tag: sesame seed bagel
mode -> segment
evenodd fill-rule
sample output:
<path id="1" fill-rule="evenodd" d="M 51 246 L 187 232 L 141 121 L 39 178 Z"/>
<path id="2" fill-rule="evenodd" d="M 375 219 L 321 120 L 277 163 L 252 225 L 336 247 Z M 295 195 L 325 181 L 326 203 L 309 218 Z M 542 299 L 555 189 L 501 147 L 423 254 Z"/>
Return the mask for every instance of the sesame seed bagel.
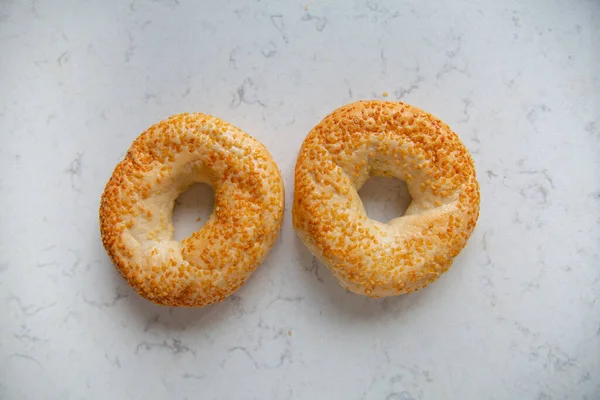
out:
<path id="1" fill-rule="evenodd" d="M 274 243 L 282 224 L 284 205 L 284 191 L 282 179 L 273 158 L 262 144 L 239 129 L 217 118 L 200 113 L 176 115 L 151 127 L 134 141 L 123 161 L 118 164 L 102 195 L 100 209 L 100 224 L 102 240 L 106 251 L 121 274 L 139 294 L 161 305 L 200 307 L 223 300 L 242 285 L 264 259 Z M 177 197 L 193 184 L 200 182 L 211 184 L 215 194 L 215 205 L 213 213 L 201 229 L 180 242 L 173 239 L 172 211 Z"/>
<path id="2" fill-rule="evenodd" d="M 407 104 L 381 101 L 361 101 L 340 107 L 322 120 L 307 136 L 300 150 L 295 170 L 295 187 L 293 209 L 293 223 L 301 239 L 314 255 L 322 261 L 345 288 L 355 293 L 375 297 L 401 295 L 425 287 L 449 268 L 455 256 L 461 251 L 474 228 L 479 214 L 479 188 L 472 159 L 455 133 L 444 123 L 430 114 Z M 371 175 L 393 177 L 406 181 L 412 200 L 404 215 L 386 223 L 370 220 L 357 192 Z"/>

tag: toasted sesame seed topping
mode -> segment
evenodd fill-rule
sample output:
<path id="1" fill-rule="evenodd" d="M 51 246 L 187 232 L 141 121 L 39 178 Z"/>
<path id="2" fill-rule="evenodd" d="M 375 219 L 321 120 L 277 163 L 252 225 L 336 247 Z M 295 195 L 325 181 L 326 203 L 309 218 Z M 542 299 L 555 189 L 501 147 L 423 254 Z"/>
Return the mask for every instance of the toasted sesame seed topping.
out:
<path id="1" fill-rule="evenodd" d="M 449 268 L 454 257 L 461 251 L 474 228 L 479 214 L 479 187 L 472 158 L 458 137 L 447 125 L 434 116 L 408 104 L 383 101 L 360 101 L 342 107 L 331 113 L 308 134 L 300 150 L 295 170 L 293 223 L 300 237 L 314 255 L 324 262 L 344 287 L 356 293 L 374 297 L 390 296 L 408 293 L 427 286 Z M 413 200 L 404 215 L 385 224 L 369 219 L 357 192 L 371 175 L 390 176 L 406 181 Z"/>
<path id="2" fill-rule="evenodd" d="M 239 129 L 217 118 L 199 113 L 176 115 L 151 127 L 134 141 L 125 158 L 117 165 L 102 195 L 100 209 L 100 223 L 102 240 L 106 251 L 121 274 L 138 293 L 154 302 L 162 305 L 199 307 L 223 300 L 241 286 L 264 259 L 275 241 L 282 223 L 284 206 L 284 190 L 281 175 L 272 157 L 263 145 Z M 204 227 L 181 242 L 173 240 L 172 212 L 176 198 L 197 181 L 211 184 L 215 193 L 215 209 Z"/>

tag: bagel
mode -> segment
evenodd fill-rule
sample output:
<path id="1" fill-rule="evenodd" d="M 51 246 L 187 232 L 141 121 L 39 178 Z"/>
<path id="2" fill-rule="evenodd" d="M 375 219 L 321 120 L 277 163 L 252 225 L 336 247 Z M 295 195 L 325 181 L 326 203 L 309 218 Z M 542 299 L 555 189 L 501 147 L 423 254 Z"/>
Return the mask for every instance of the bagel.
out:
<path id="1" fill-rule="evenodd" d="M 380 101 L 358 101 L 335 110 L 312 129 L 302 144 L 295 169 L 293 212 L 293 224 L 300 238 L 315 256 L 323 262 L 344 287 L 355 293 L 372 297 L 394 296 L 412 292 L 426 286 L 445 272 L 465 245 L 476 224 L 479 213 L 479 187 L 472 158 L 455 133 L 444 123 L 430 114 L 404 103 Z M 369 219 L 357 192 L 371 175 L 395 177 L 407 183 L 412 200 L 404 215 L 385 223 Z"/>
<path id="2" fill-rule="evenodd" d="M 250 276 L 264 259 L 275 241 L 282 223 L 284 206 L 284 190 L 281 175 L 272 157 L 263 145 L 239 129 L 217 118 L 199 113 L 176 115 L 151 127 L 136 139 L 121 162 L 116 167 L 102 194 L 100 209 L 100 226 L 103 245 L 119 272 L 140 295 L 160 305 L 200 307 L 223 300 L 239 288 Z M 215 208 L 206 224 L 181 242 L 173 240 L 172 214 L 175 201 L 179 195 L 192 185 L 199 182 L 211 184 L 215 194 Z"/>

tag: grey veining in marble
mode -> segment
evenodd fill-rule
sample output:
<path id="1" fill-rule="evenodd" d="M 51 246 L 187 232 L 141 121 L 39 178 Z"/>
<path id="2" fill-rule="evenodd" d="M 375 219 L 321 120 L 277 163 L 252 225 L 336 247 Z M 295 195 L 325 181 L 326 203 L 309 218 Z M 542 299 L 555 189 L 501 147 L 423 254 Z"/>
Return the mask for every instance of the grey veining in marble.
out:
<path id="1" fill-rule="evenodd" d="M 0 306 L 0 398 L 5 399 L 486 399 L 600 399 L 600 22 L 600 3 L 595 0 L 418 1 L 332 0 L 293 1 L 93 0 L 4 0 L 0 2 Z M 477 229 L 449 272 L 424 291 L 407 296 L 374 301 L 345 292 L 295 237 L 290 218 L 295 156 L 305 135 L 324 115 L 343 104 L 367 97 L 406 101 L 438 115 L 455 129 L 474 156 L 481 186 L 482 208 Z M 271 255 L 242 289 L 222 303 L 199 310 L 160 308 L 134 294 L 111 265 L 100 243 L 97 211 L 103 186 L 135 137 L 147 127 L 173 113 L 202 110 L 232 122 L 265 143 L 285 176 L 287 209 L 284 227 Z M 386 219 L 401 211 L 402 184 L 376 181 L 360 192 L 374 218 Z M 209 191 L 201 188 L 183 196 L 175 218 L 196 230 L 196 206 L 209 213 Z"/>

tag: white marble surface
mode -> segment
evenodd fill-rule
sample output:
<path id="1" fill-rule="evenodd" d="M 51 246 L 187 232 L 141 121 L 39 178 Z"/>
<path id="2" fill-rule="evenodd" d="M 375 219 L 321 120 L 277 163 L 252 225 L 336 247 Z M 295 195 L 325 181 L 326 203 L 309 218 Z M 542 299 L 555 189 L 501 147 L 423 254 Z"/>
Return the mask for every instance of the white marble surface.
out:
<path id="1" fill-rule="evenodd" d="M 452 2 L 320 0 L 309 1 L 158 1 L 4 0 L 0 2 L 0 314 L 0 399 L 13 399 L 600 399 L 600 3 L 595 0 L 456 1 Z M 306 133 L 329 111 L 352 100 L 382 97 L 384 92 L 437 114 L 457 131 L 475 158 L 482 194 L 481 216 L 474 235 L 449 272 L 426 290 L 409 296 L 373 301 L 345 292 L 301 244 L 292 229 L 290 214 L 295 156 Z M 182 111 L 205 111 L 231 121 L 261 140 L 273 154 L 284 175 L 288 208 L 281 236 L 268 259 L 239 293 L 220 304 L 197 310 L 160 308 L 135 295 L 113 269 L 100 243 L 97 212 L 102 187 L 134 138 L 154 122 Z M 369 209 L 384 216 L 396 209 L 397 185 L 381 182 L 387 190 L 369 182 Z M 187 203 L 207 202 L 208 190 L 185 194 Z"/>

